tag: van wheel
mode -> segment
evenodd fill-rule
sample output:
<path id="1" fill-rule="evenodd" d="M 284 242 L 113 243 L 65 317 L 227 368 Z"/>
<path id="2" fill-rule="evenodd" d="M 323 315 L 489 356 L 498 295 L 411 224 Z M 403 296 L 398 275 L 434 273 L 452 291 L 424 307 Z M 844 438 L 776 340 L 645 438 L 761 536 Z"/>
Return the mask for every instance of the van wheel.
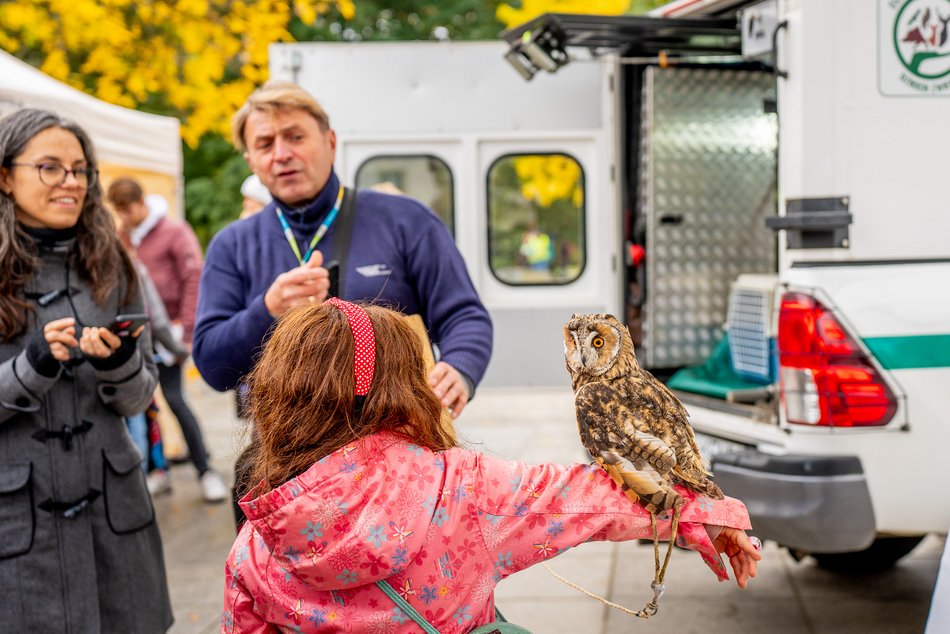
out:
<path id="1" fill-rule="evenodd" d="M 860 551 L 841 553 L 810 553 L 819 566 L 825 569 L 840 573 L 853 573 L 858 574 L 884 571 L 894 566 L 896 562 L 909 553 L 923 540 L 924 536 L 901 536 L 899 537 L 877 537 L 867 549 Z"/>

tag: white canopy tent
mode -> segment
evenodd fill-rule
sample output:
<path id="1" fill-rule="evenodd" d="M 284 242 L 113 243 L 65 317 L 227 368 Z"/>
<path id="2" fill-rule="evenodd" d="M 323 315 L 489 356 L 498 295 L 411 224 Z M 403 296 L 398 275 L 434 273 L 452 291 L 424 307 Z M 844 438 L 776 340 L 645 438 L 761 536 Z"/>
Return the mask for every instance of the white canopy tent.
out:
<path id="1" fill-rule="evenodd" d="M 180 123 L 176 118 L 148 114 L 106 103 L 56 80 L 5 52 L 0 51 L 0 118 L 20 108 L 33 107 L 50 110 L 81 125 L 91 137 L 97 152 L 104 188 L 113 179 L 120 176 L 131 176 L 140 181 L 147 193 L 161 194 L 168 199 L 172 213 L 180 216 L 183 208 L 183 162 L 179 129 Z"/>

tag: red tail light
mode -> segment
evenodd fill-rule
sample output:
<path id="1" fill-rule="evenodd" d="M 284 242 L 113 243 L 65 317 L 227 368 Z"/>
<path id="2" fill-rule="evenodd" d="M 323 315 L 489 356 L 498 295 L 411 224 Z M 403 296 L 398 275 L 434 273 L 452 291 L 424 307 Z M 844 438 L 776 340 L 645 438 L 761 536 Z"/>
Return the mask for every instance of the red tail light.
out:
<path id="1" fill-rule="evenodd" d="M 778 347 L 781 383 L 788 421 L 792 423 L 837 427 L 881 426 L 887 424 L 896 413 L 897 405 L 894 395 L 867 356 L 831 311 L 811 296 L 800 293 L 786 293 L 783 297 L 779 316 Z"/>

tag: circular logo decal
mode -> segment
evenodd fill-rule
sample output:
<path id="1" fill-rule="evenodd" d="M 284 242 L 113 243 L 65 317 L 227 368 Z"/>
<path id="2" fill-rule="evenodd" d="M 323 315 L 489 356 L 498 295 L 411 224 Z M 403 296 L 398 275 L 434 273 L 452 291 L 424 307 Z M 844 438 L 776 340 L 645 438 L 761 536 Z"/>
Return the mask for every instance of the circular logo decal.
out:
<path id="1" fill-rule="evenodd" d="M 939 79 L 950 74 L 950 3 L 945 0 L 907 0 L 897 13 L 893 27 L 893 43 L 901 63 L 907 71 L 919 78 L 927 80 Z"/>

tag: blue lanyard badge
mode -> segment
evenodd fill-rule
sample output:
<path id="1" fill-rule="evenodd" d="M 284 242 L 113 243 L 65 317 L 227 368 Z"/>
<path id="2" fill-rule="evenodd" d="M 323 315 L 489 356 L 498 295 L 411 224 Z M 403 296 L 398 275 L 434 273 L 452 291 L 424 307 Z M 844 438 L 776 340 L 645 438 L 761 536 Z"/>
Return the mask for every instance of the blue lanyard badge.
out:
<path id="1" fill-rule="evenodd" d="M 338 215 L 345 189 L 341 184 L 335 204 L 316 231 L 305 254 L 302 258 L 300 252 L 295 236 L 289 224 L 279 205 L 275 206 L 276 212 L 280 222 L 286 239 L 290 245 L 300 265 L 306 263 L 310 258 L 317 245 L 326 234 Z"/>

